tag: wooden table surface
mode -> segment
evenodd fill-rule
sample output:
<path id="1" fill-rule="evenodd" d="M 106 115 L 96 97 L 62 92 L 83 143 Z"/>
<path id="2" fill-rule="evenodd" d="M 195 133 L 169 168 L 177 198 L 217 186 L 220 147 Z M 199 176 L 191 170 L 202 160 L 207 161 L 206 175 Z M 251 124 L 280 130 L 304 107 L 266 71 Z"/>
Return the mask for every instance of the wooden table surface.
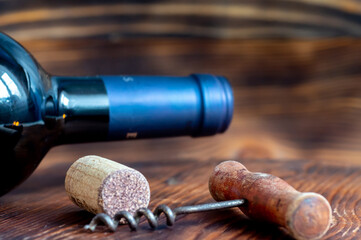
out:
<path id="1" fill-rule="evenodd" d="M 150 208 L 163 203 L 174 207 L 184 205 L 212 202 L 207 186 L 208 177 L 214 166 L 222 160 L 235 159 L 246 165 L 250 170 L 271 173 L 284 179 L 300 191 L 313 191 L 324 195 L 332 204 L 334 221 L 325 239 L 361 239 L 361 194 L 360 103 L 361 41 L 353 39 L 306 41 L 236 41 L 193 39 L 132 39 L 115 41 L 87 39 L 68 40 L 26 41 L 22 42 L 47 70 L 56 74 L 80 75 L 125 73 L 134 74 L 165 74 L 182 75 L 194 72 L 207 72 L 226 75 L 233 85 L 235 98 L 235 114 L 230 129 L 224 134 L 212 137 L 194 139 L 187 137 L 69 145 L 56 147 L 51 150 L 31 177 L 14 191 L 0 198 L 0 239 L 21 238 L 37 239 L 90 238 L 179 239 L 216 239 L 220 237 L 230 239 L 237 237 L 241 239 L 288 239 L 287 235 L 276 227 L 247 219 L 238 209 L 209 213 L 203 213 L 179 217 L 174 227 L 166 227 L 163 218 L 161 227 L 153 233 L 144 221 L 139 232 L 130 232 L 127 226 L 119 227 L 116 233 L 104 232 L 102 227 L 95 233 L 90 233 L 81 229 L 93 216 L 72 204 L 64 191 L 64 179 L 66 171 L 74 160 L 85 155 L 94 154 L 109 158 L 140 170 L 149 180 L 152 194 Z"/>
<path id="2" fill-rule="evenodd" d="M 68 199 L 64 187 L 65 173 L 73 161 L 85 155 L 95 154 L 111 159 L 137 169 L 143 173 L 151 184 L 151 210 L 159 204 L 166 204 L 172 207 L 211 202 L 213 201 L 208 191 L 208 178 L 215 165 L 224 160 L 232 159 L 240 161 L 250 170 L 269 173 L 279 176 L 300 191 L 310 191 L 320 193 L 328 199 L 333 209 L 333 224 L 324 239 L 361 239 L 361 39 L 348 37 L 361 27 L 355 23 L 360 10 L 352 8 L 354 1 L 344 1 L 351 5 L 343 5 L 342 11 L 351 10 L 343 15 L 327 6 L 316 8 L 309 3 L 310 18 L 323 9 L 330 15 L 322 21 L 329 22 L 336 36 L 338 23 L 333 17 L 344 16 L 347 21 L 352 21 L 345 36 L 335 38 L 307 39 L 262 39 L 254 32 L 257 39 L 234 38 L 230 39 L 190 38 L 179 38 L 162 36 L 124 37 L 118 34 L 105 34 L 106 30 L 100 26 L 92 28 L 98 35 L 88 29 L 82 29 L 81 17 L 74 20 L 76 28 L 71 28 L 71 20 L 81 9 L 71 8 L 68 13 L 71 18 L 59 27 L 59 16 L 66 16 L 63 7 L 47 13 L 44 9 L 32 12 L 28 4 L 23 12 L 17 13 L 18 7 L 8 1 L 1 1 L 11 12 L 0 17 L 0 29 L 16 37 L 35 57 L 46 70 L 53 74 L 68 75 L 124 74 L 183 75 L 199 72 L 226 75 L 234 88 L 235 106 L 233 122 L 227 132 L 221 135 L 203 138 L 192 138 L 186 137 L 68 145 L 55 147 L 48 153 L 32 176 L 15 190 L 0 198 L 0 239 L 124 239 L 242 239 L 290 239 L 285 232 L 275 226 L 248 219 L 237 209 L 180 216 L 173 227 L 167 227 L 162 217 L 160 229 L 151 231 L 144 219 L 138 232 L 130 232 L 127 226 L 120 226 L 114 234 L 100 227 L 94 234 L 82 229 L 94 216 L 77 207 Z M 94 19 L 101 13 L 91 8 L 86 8 Z M 167 10 L 157 5 L 152 8 L 156 13 Z M 301 4 L 291 3 L 287 6 L 295 10 Z M 55 30 L 67 33 L 61 38 Z M 313 29 L 311 36 L 321 33 Z M 108 11 L 113 8 L 102 5 Z M 288 14 L 276 16 L 287 18 Z"/>

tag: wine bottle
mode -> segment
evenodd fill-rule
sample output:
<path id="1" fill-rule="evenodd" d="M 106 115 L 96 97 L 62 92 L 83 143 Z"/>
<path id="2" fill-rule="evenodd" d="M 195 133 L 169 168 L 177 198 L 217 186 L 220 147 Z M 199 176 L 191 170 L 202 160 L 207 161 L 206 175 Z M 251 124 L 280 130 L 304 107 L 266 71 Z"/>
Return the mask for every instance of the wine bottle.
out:
<path id="1" fill-rule="evenodd" d="M 0 149 L 1 155 L 0 196 L 8 192 L 27 178 L 35 169 L 41 160 L 53 145 L 84 142 L 163 137 L 187 135 L 194 137 L 212 135 L 224 132 L 231 122 L 233 111 L 233 97 L 231 88 L 228 82 L 224 77 L 205 74 L 195 74 L 184 77 L 150 76 L 130 76 L 126 75 L 114 76 L 72 77 L 54 76 L 46 72 L 26 50 L 17 42 L 5 34 L 0 33 Z"/>

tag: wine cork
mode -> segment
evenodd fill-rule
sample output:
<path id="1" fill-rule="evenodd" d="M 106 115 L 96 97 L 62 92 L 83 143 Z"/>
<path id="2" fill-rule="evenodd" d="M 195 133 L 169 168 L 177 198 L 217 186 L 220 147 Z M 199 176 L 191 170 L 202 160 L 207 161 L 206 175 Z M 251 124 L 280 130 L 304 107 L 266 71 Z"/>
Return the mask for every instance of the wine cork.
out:
<path id="1" fill-rule="evenodd" d="M 72 202 L 84 209 L 95 214 L 100 213 L 105 213 L 113 217 L 119 211 L 125 210 L 133 214 L 140 208 L 147 207 L 150 199 L 150 190 L 148 182 L 144 176 L 138 171 L 116 162 L 97 156 L 85 156 L 73 163 L 67 172 L 65 180 L 65 189 Z"/>

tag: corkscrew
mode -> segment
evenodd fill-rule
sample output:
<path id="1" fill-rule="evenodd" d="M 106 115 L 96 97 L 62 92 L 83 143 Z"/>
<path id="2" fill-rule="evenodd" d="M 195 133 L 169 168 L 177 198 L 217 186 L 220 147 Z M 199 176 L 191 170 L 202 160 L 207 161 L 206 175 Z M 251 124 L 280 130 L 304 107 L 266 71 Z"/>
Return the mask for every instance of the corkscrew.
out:
<path id="1" fill-rule="evenodd" d="M 138 225 L 141 218 L 143 216 L 148 220 L 149 225 L 152 229 L 156 229 L 158 226 L 158 218 L 163 212 L 166 217 L 166 222 L 168 226 L 173 226 L 175 222 L 176 216 L 183 214 L 187 214 L 201 212 L 226 209 L 228 208 L 239 207 L 245 203 L 244 199 L 239 199 L 235 200 L 232 200 L 220 202 L 201 204 L 200 205 L 184 206 L 178 207 L 172 210 L 171 208 L 164 204 L 157 206 L 153 212 L 147 208 L 141 208 L 136 211 L 133 216 L 129 211 L 121 211 L 115 214 L 116 215 L 112 218 L 107 214 L 103 213 L 97 214 L 88 225 L 83 228 L 94 231 L 99 223 L 105 224 L 110 230 L 114 232 L 122 219 L 126 219 L 128 226 L 129 224 L 130 229 L 134 231 L 137 230 Z"/>
<path id="2" fill-rule="evenodd" d="M 151 228 L 155 229 L 158 225 L 158 219 L 162 212 L 166 217 L 168 226 L 174 225 L 176 215 L 230 208 L 235 207 L 239 207 L 245 215 L 251 218 L 274 223 L 286 229 L 295 239 L 319 239 L 326 233 L 329 228 L 332 219 L 331 208 L 328 202 L 322 195 L 311 192 L 299 192 L 283 180 L 273 175 L 262 173 L 254 173 L 247 170 L 241 163 L 234 161 L 225 161 L 216 166 L 209 180 L 209 189 L 212 196 L 217 202 L 191 206 L 176 207 L 173 211 L 167 205 L 161 205 L 156 208 L 153 213 L 148 208 L 141 208 L 133 215 L 125 211 L 121 211 L 115 214 L 113 219 L 108 214 L 100 213 L 93 218 L 90 224 L 86 225 L 85 228 L 94 231 L 96 227 L 99 223 L 104 223 L 110 230 L 115 231 L 120 221 L 125 218 L 131 230 L 136 230 L 141 217 L 144 215 L 148 221 Z"/>

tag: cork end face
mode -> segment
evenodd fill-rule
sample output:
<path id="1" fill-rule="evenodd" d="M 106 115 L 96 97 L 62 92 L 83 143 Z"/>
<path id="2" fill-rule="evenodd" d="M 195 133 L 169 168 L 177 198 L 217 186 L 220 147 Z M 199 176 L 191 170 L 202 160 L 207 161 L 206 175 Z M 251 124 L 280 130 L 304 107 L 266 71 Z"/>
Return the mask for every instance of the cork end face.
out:
<path id="1" fill-rule="evenodd" d="M 102 185 L 99 190 L 99 203 L 103 208 L 104 212 L 108 214 L 113 217 L 116 213 L 123 210 L 128 211 L 132 214 L 140 208 L 144 208 L 148 206 L 150 199 L 150 190 L 148 182 L 144 176 L 139 172 L 133 169 L 126 168 L 114 172 L 107 177 L 104 181 Z"/>
<path id="2" fill-rule="evenodd" d="M 297 239 L 320 239 L 328 230 L 330 226 L 332 219 L 332 215 L 331 208 L 328 202 L 322 195 L 314 193 L 303 193 L 296 199 L 294 201 L 288 209 L 287 218 L 289 230 L 293 236 Z"/>

